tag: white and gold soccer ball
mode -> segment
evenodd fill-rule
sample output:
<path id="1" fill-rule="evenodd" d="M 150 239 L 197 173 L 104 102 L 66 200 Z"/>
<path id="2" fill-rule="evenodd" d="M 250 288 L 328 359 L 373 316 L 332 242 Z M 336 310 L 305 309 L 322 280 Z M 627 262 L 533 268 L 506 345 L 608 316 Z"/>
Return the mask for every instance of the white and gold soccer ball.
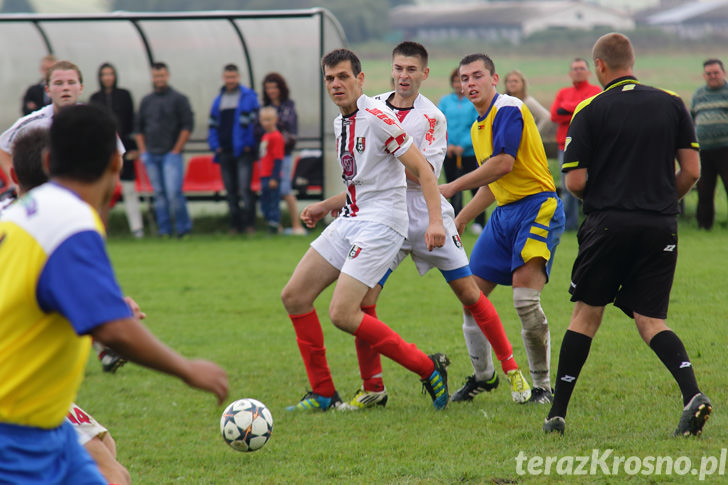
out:
<path id="1" fill-rule="evenodd" d="M 221 416 L 220 425 L 222 437 L 229 446 L 238 451 L 251 452 L 261 448 L 269 441 L 273 427 L 273 418 L 267 407 L 262 403 L 254 399 L 246 398 L 235 401 L 228 405 Z"/>

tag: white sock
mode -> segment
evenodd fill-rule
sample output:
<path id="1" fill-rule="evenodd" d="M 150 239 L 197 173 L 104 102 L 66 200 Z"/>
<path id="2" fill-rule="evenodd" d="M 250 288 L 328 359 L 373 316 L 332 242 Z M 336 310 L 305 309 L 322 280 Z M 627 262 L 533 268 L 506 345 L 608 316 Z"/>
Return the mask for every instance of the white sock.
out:
<path id="1" fill-rule="evenodd" d="M 491 346 L 489 342 L 469 312 L 463 311 L 463 332 L 471 361 L 473 367 L 476 380 L 481 381 L 487 380 L 493 377 L 495 370 L 492 357 Z"/>
<path id="2" fill-rule="evenodd" d="M 522 324 L 521 336 L 526 350 L 533 386 L 542 388 L 550 391 L 550 334 L 547 320 L 540 304 L 540 290 L 520 287 L 513 289 L 514 305 Z"/>

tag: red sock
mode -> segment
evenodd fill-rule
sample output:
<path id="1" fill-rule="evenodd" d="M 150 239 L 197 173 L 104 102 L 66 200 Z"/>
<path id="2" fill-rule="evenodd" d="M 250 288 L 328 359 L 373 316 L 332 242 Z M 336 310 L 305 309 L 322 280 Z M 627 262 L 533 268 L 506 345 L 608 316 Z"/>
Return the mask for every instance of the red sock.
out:
<path id="1" fill-rule="evenodd" d="M 308 313 L 299 315 L 289 315 L 295 331 L 298 345 L 306 370 L 311 387 L 313 392 L 325 397 L 330 397 L 334 395 L 335 389 L 329 367 L 327 363 L 323 332 L 315 310 Z"/>
<path id="2" fill-rule="evenodd" d="M 470 312 L 483 333 L 489 341 L 498 359 L 501 363 L 503 371 L 507 373 L 508 371 L 519 368 L 513 356 L 513 349 L 506 335 L 501 321 L 494 306 L 482 292 L 477 302 L 472 305 L 464 305 L 464 308 Z"/>
<path id="3" fill-rule="evenodd" d="M 398 363 L 409 370 L 416 373 L 423 379 L 427 378 L 434 372 L 434 365 L 428 356 L 418 349 L 416 345 L 405 342 L 400 336 L 384 323 L 369 315 L 365 314 L 359 326 L 355 332 L 355 336 L 368 343 L 372 349 L 382 354 Z"/>
<path id="4" fill-rule="evenodd" d="M 355 335 L 355 342 L 361 377 L 363 382 L 363 388 L 368 391 L 380 392 L 384 390 L 384 383 L 383 385 L 381 358 L 380 353 L 374 350 L 368 343 Z M 361 308 L 364 313 L 377 319 L 376 310 L 376 304 L 369 306 L 362 306 Z"/>

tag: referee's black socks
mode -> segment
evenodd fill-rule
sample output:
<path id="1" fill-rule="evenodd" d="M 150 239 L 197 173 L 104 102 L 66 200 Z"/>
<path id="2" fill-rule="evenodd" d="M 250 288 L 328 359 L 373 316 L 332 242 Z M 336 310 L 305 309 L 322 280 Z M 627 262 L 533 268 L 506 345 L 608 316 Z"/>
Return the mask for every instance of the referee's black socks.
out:
<path id="1" fill-rule="evenodd" d="M 569 330 L 567 330 L 562 341 L 559 357 L 558 370 L 556 378 L 554 400 L 548 415 L 548 419 L 557 416 L 565 418 L 568 405 L 577 379 L 583 366 L 587 359 L 590 349 L 592 338 L 580 333 Z"/>
<path id="2" fill-rule="evenodd" d="M 665 330 L 655 335 L 650 341 L 649 345 L 656 354 L 671 373 L 677 382 L 683 396 L 684 406 L 686 406 L 692 397 L 696 394 L 700 392 L 690 360 L 682 342 L 678 336 L 671 330 Z"/>

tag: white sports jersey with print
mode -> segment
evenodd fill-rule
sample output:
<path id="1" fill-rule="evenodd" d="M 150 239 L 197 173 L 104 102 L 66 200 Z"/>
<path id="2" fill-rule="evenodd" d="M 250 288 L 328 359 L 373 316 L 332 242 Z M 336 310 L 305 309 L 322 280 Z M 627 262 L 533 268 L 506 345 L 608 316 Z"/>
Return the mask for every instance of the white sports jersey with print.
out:
<path id="1" fill-rule="evenodd" d="M 386 102 L 395 91 L 391 91 L 374 97 L 385 103 L 394 112 L 405 131 L 413 140 L 414 144 L 418 146 L 425 157 L 433 168 L 435 176 L 439 178 L 447 150 L 447 125 L 445 116 L 430 100 L 421 94 L 415 98 L 412 108 L 398 108 Z M 408 190 L 415 189 L 420 190 L 419 184 L 407 178 Z"/>
<path id="2" fill-rule="evenodd" d="M 54 108 L 53 104 L 49 104 L 38 110 L 18 119 L 10 128 L 0 135 L 0 149 L 10 154 L 13 152 L 13 145 L 16 137 L 26 129 L 35 128 L 50 129 L 53 120 L 54 112 Z M 116 143 L 119 154 L 123 156 L 126 150 L 117 133 L 117 139 Z"/>
<path id="3" fill-rule="evenodd" d="M 345 117 L 341 114 L 334 120 L 334 130 L 336 138 L 337 155 L 342 168 L 342 180 L 346 188 L 346 204 L 340 212 L 340 217 L 377 222 L 387 225 L 403 236 L 407 237 L 408 221 L 406 202 L 406 180 L 404 166 L 395 158 L 405 153 L 412 144 L 412 138 L 402 129 L 395 115 L 385 104 L 363 94 L 357 101 L 357 112 Z"/>
<path id="4" fill-rule="evenodd" d="M 412 256 L 419 273 L 423 275 L 433 267 L 446 271 L 458 269 L 468 265 L 468 259 L 454 223 L 454 208 L 441 194 L 440 196 L 443 224 L 447 233 L 447 238 L 444 247 L 428 250 L 425 241 L 425 235 L 429 225 L 429 218 L 425 198 L 418 183 L 408 178 L 407 203 L 409 218 L 409 228 L 407 238 L 390 268 L 393 272 L 408 255 Z M 386 101 L 395 93 L 391 91 L 374 97 L 384 101 L 396 115 L 406 132 L 411 136 L 415 145 L 419 147 L 434 170 L 436 177 L 439 177 L 447 150 L 447 125 L 445 116 L 430 100 L 421 94 L 416 97 L 412 108 L 399 109 Z"/>
<path id="5" fill-rule="evenodd" d="M 49 129 L 52 123 L 54 113 L 52 103 L 40 109 L 20 118 L 7 130 L 0 136 L 0 149 L 12 155 L 12 149 L 14 141 L 17 135 L 25 129 L 32 128 L 40 128 Z"/>

